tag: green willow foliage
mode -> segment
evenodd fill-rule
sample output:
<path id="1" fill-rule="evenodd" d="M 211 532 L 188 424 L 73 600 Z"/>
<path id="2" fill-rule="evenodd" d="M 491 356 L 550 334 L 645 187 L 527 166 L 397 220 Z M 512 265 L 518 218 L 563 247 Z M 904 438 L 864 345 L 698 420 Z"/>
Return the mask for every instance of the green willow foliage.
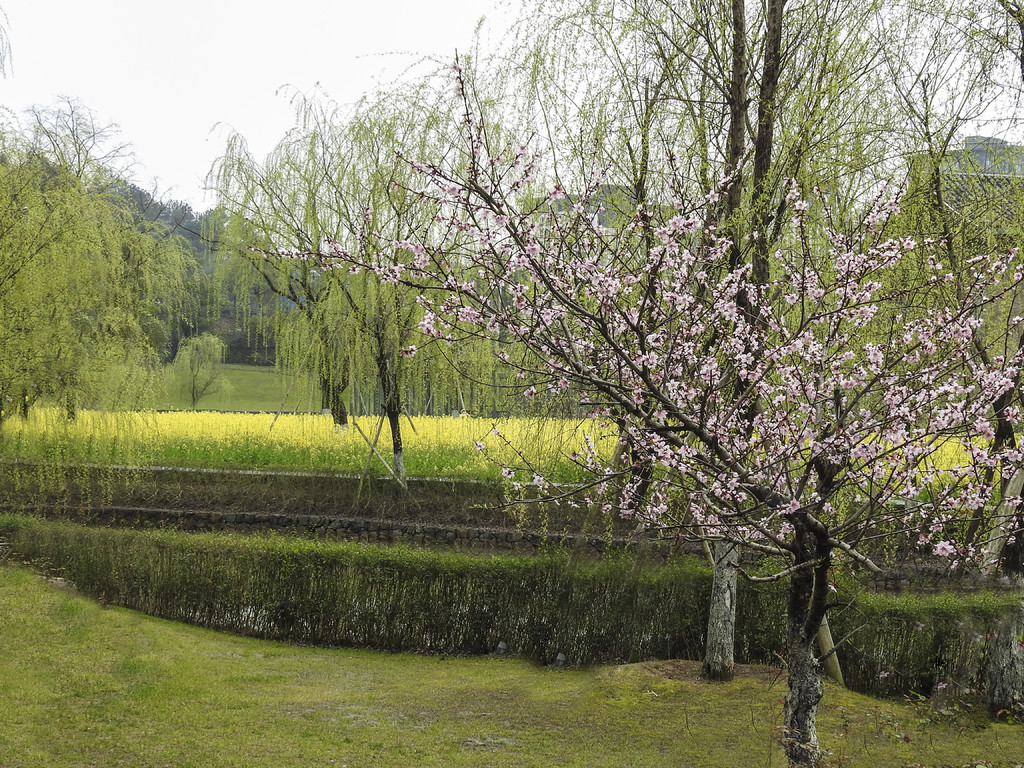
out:
<path id="1" fill-rule="evenodd" d="M 48 130 L 46 143 L 34 142 L 29 131 L 12 122 L 0 123 L 0 419 L 27 408 L 40 397 L 62 402 L 71 418 L 80 405 L 134 407 L 153 385 L 158 357 L 168 342 L 169 321 L 185 309 L 188 282 L 196 267 L 181 239 L 163 232 L 142 231 L 122 185 L 103 164 L 83 161 L 72 167 L 62 150 L 84 140 L 82 136 L 62 133 L 75 120 L 61 120 L 63 113 L 55 113 L 52 125 L 36 125 L 35 131 Z M 36 120 L 50 120 L 48 113 Z"/>
<path id="2" fill-rule="evenodd" d="M 362 414 L 394 410 L 436 415 L 465 410 L 478 416 L 508 410 L 504 393 L 511 373 L 497 365 L 493 344 L 469 339 L 455 348 L 432 343 L 411 358 L 402 353 L 424 340 L 415 330 L 422 317 L 415 290 L 383 283 L 371 275 L 324 270 L 315 261 L 293 256 L 318 251 L 328 238 L 367 256 L 394 251 L 393 243 L 413 237 L 433 226 L 434 209 L 415 192 L 422 182 L 408 161 L 435 159 L 450 145 L 448 113 L 425 84 L 408 92 L 385 93 L 359 103 L 352 111 L 343 110 L 322 93 L 294 96 L 295 125 L 264 159 L 253 157 L 242 137 L 233 135 L 216 171 L 224 225 L 219 247 L 232 258 L 222 263 L 222 279 L 233 286 L 240 322 L 274 341 L 277 363 L 286 369 L 315 375 L 322 394 L 322 408 L 330 408 L 340 422 L 348 410 Z"/>
<path id="3" fill-rule="evenodd" d="M 17 557 L 70 579 L 85 595 L 161 617 L 240 634 L 321 646 L 361 646 L 394 651 L 464 654 L 490 653 L 503 640 L 511 653 L 549 663 L 561 652 L 574 664 L 609 663 L 657 658 L 701 658 L 711 572 L 700 559 L 683 557 L 661 566 L 626 556 L 580 563 L 562 551 L 539 557 L 485 557 L 400 548 L 381 548 L 280 536 L 251 537 L 95 528 L 10 515 L 0 517 L 0 533 Z M 991 627 L 1015 603 L 1010 595 L 979 593 L 953 596 L 863 595 L 831 620 L 836 639 L 861 626 L 841 652 L 847 682 L 852 688 L 871 693 L 930 692 L 937 683 L 973 686 Z M 783 586 L 742 583 L 737 620 L 737 661 L 776 665 L 784 638 Z"/>

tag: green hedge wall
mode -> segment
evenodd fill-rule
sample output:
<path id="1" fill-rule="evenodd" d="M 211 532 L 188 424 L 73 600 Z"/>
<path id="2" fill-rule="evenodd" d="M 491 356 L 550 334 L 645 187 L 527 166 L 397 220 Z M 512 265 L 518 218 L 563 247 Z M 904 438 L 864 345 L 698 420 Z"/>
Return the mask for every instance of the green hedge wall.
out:
<path id="1" fill-rule="evenodd" d="M 359 646 L 398 651 L 459 654 L 489 653 L 503 640 L 511 653 L 549 663 L 561 651 L 573 665 L 664 658 L 702 658 L 711 572 L 699 558 L 682 557 L 666 565 L 646 564 L 627 556 L 578 563 L 562 552 L 540 557 L 487 557 L 276 536 L 261 537 L 88 527 L 17 515 L 0 516 L 0 538 L 6 539 L 16 557 L 63 575 L 88 596 L 157 616 L 239 634 L 324 646 Z M 859 627 L 841 654 L 848 686 L 873 693 L 928 692 L 938 680 L 973 685 L 991 627 L 1020 600 L 1012 592 L 933 596 L 860 595 L 853 606 L 829 618 L 836 639 Z M 738 663 L 780 664 L 784 632 L 784 583 L 756 584 L 740 581 L 736 655 Z"/>
<path id="2" fill-rule="evenodd" d="M 502 640 L 512 653 L 548 662 L 562 652 L 575 664 L 662 657 L 699 656 L 707 611 L 708 569 L 697 560 L 682 560 L 666 568 L 643 568 L 627 558 L 576 566 L 566 557 L 485 557 L 277 536 L 240 536 L 89 527 L 22 517 L 0 518 L 0 532 L 19 559 L 32 561 L 69 579 L 86 595 L 157 616 L 246 635 L 320 645 L 348 645 L 436 653 L 488 653 Z"/>
<path id="3" fill-rule="evenodd" d="M 849 688 L 883 696 L 901 695 L 912 692 L 930 696 L 936 685 L 949 686 L 958 693 L 979 690 L 982 684 L 984 662 L 989 640 L 1001 620 L 1012 611 L 1021 610 L 1021 595 L 1011 591 L 977 591 L 964 593 L 948 592 L 924 595 L 860 592 L 851 608 L 830 621 L 836 641 L 846 633 L 857 630 L 849 642 L 843 645 L 840 656 Z"/>

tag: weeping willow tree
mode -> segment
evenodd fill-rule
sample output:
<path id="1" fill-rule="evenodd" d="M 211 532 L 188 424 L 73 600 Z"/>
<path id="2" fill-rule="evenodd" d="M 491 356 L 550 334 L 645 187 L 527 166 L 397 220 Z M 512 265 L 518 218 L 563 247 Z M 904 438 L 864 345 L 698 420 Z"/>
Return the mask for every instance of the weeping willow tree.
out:
<path id="1" fill-rule="evenodd" d="M 291 258 L 291 253 L 306 252 L 347 225 L 344 192 L 356 179 L 337 127 L 342 118 L 337 107 L 322 100 L 318 94 L 310 98 L 294 95 L 296 124 L 262 162 L 251 154 L 243 136 L 233 135 L 215 171 L 222 224 L 220 247 L 230 258 L 222 267 L 221 280 L 230 275 L 241 323 L 267 336 L 276 331 L 277 363 L 287 368 L 314 374 L 320 386 L 323 409 L 329 409 L 338 425 L 349 423 L 345 395 L 350 380 L 351 360 L 346 347 L 351 329 L 346 308 L 339 302 L 339 282 L 308 261 Z M 266 303 L 251 298 L 269 292 L 273 307 L 268 311 Z"/>
<path id="2" fill-rule="evenodd" d="M 459 351 L 460 358 L 472 359 L 475 379 L 465 382 L 448 350 L 427 349 L 413 361 L 409 350 L 422 342 L 416 329 L 422 317 L 416 293 L 409 288 L 384 282 L 373 276 L 323 268 L 322 253 L 328 243 L 374 261 L 397 258 L 396 244 L 417 237 L 433 225 L 434 210 L 417 191 L 420 181 L 412 163 L 433 161 L 451 144 L 445 133 L 453 128 L 446 113 L 435 106 L 438 95 L 429 82 L 365 99 L 352 109 L 342 109 L 322 93 L 294 94 L 295 125 L 263 161 L 253 157 L 241 135 L 232 137 L 215 173 L 224 223 L 222 245 L 233 258 L 228 264 L 246 321 L 264 331 L 273 329 L 278 365 L 314 376 L 320 385 L 322 408 L 329 409 L 337 425 L 347 425 L 349 409 L 380 413 L 391 427 L 393 474 L 404 479 L 402 420 L 411 403 L 416 410 L 435 412 L 465 408 L 466 390 L 490 379 L 487 368 L 494 356 L 484 347 Z M 277 300 L 269 313 L 249 300 L 255 291 L 269 291 Z"/>
<path id="3" fill-rule="evenodd" d="M 179 239 L 140 230 L 113 168 L 100 160 L 105 130 L 95 128 L 90 112 L 71 102 L 59 109 L 33 112 L 28 129 L 12 119 L 0 127 L 0 410 L 4 417 L 20 410 L 23 414 L 40 397 L 61 403 L 72 418 L 80 405 L 134 407 L 151 391 L 158 354 L 166 342 L 168 319 L 186 309 L 187 284 L 196 267 Z"/>

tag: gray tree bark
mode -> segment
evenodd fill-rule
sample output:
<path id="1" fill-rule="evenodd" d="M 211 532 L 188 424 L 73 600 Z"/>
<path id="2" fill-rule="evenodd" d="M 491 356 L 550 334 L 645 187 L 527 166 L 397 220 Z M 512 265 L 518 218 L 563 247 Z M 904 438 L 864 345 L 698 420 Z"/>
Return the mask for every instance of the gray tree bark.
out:
<path id="1" fill-rule="evenodd" d="M 702 675 L 706 680 L 729 681 L 734 677 L 734 645 L 737 586 L 738 546 L 730 542 L 720 541 L 713 545 L 713 578 L 710 599 L 710 607 Z"/>
<path id="2" fill-rule="evenodd" d="M 826 529 L 809 516 L 796 516 L 793 521 L 796 528 L 792 549 L 798 569 L 791 574 L 787 602 L 787 620 L 786 653 L 788 690 L 784 705 L 783 744 L 790 768 L 816 768 L 823 755 L 818 743 L 816 727 L 817 707 L 823 695 L 823 684 L 819 676 L 819 663 L 813 645 L 825 616 L 828 599 L 828 576 L 831 565 L 831 546 Z"/>
<path id="3" fill-rule="evenodd" d="M 792 620 L 790 622 L 789 650 L 787 654 L 788 672 L 788 693 L 785 700 L 783 745 L 792 768 L 812 768 L 818 764 L 821 756 L 816 729 L 817 707 L 823 695 L 823 685 L 818 673 L 818 665 L 811 644 L 804 633 L 802 623 L 795 633 Z"/>

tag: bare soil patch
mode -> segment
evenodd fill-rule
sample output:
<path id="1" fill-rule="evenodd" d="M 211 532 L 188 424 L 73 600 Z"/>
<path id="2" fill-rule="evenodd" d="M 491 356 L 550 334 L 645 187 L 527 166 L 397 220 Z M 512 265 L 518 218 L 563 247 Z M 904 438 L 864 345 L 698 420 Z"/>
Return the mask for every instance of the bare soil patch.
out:
<path id="1" fill-rule="evenodd" d="M 634 666 L 648 673 L 670 680 L 712 685 L 716 684 L 702 678 L 700 673 L 702 665 L 701 661 L 675 660 L 643 662 Z M 784 678 L 784 671 L 778 668 L 760 665 L 754 665 L 736 664 L 734 670 L 734 678 L 754 680 L 759 682 L 770 683 L 780 680 Z"/>

